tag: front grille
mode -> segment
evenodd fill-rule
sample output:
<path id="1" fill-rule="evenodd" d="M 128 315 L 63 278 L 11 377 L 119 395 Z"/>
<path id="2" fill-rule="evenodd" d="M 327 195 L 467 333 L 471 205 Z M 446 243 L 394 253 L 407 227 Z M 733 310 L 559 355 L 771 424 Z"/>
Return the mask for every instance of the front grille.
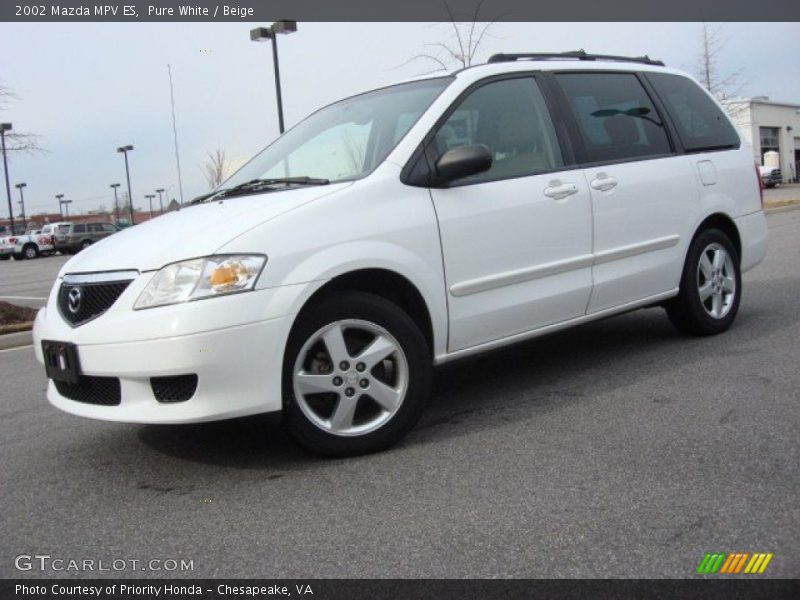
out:
<path id="1" fill-rule="evenodd" d="M 81 283 L 62 283 L 60 288 L 57 302 L 60 314 L 72 325 L 77 326 L 83 324 L 99 316 L 110 308 L 128 286 L 132 280 L 123 280 L 121 281 Z"/>
<path id="2" fill-rule="evenodd" d="M 151 378 L 151 386 L 154 396 L 159 402 L 166 403 L 173 403 L 182 402 L 190 399 L 194 394 L 196 390 L 198 382 L 198 378 L 196 374 L 175 376 L 163 377 L 155 377 Z"/>
<path id="3" fill-rule="evenodd" d="M 61 381 L 53 381 L 60 395 L 75 401 L 90 404 L 108 406 L 120 405 L 121 399 L 120 379 L 114 377 L 84 376 L 80 375 L 78 384 L 72 384 Z"/>

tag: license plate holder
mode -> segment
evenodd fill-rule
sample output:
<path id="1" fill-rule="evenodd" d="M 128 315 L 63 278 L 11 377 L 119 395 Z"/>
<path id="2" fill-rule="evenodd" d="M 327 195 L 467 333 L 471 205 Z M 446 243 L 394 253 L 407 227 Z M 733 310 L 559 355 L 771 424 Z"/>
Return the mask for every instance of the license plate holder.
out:
<path id="1" fill-rule="evenodd" d="M 56 381 L 60 381 L 72 384 L 78 384 L 80 375 L 80 364 L 78 356 L 77 345 L 66 342 L 43 340 L 42 347 L 47 377 Z"/>

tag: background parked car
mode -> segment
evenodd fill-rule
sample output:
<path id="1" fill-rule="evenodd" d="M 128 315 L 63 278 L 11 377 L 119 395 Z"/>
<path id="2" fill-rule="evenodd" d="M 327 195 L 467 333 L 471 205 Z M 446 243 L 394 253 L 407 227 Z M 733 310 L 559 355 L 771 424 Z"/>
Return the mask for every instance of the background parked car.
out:
<path id="1" fill-rule="evenodd" d="M 13 248 L 8 241 L 8 236 L 0 236 L 0 260 L 8 260 L 11 256 L 13 252 Z"/>
<path id="2" fill-rule="evenodd" d="M 59 223 L 55 232 L 55 249 L 60 252 L 72 254 L 76 253 L 94 243 L 120 230 L 118 227 L 111 223 Z"/>
<path id="3" fill-rule="evenodd" d="M 774 187 L 778 184 L 782 183 L 782 174 L 780 168 L 772 167 L 760 166 L 759 171 L 761 176 L 762 184 L 768 188 Z"/>

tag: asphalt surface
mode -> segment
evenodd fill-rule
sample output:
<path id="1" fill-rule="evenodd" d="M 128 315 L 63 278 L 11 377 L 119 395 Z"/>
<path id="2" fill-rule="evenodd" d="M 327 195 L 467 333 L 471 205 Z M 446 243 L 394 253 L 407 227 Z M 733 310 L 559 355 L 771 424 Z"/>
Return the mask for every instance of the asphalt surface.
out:
<path id="1" fill-rule="evenodd" d="M 736 325 L 722 337 L 691 339 L 674 332 L 661 309 L 643 310 L 564 332 L 439 370 L 431 403 L 420 424 L 399 447 L 381 454 L 346 460 L 323 459 L 300 450 L 268 416 L 195 426 L 140 426 L 88 421 L 61 413 L 44 401 L 45 377 L 30 348 L 0 352 L 0 577 L 54 575 L 14 570 L 15 555 L 48 554 L 55 558 L 111 560 L 193 559 L 195 571 L 173 575 L 217 577 L 692 577 L 705 552 L 774 552 L 764 577 L 800 577 L 800 362 L 800 209 L 769 216 L 771 247 L 767 261 L 744 277 L 744 297 Z M 129 570 L 98 575 L 159 576 L 165 573 Z"/>
<path id="2" fill-rule="evenodd" d="M 62 265 L 71 257 L 66 255 L 55 254 L 51 256 L 28 260 L 17 261 L 12 259 L 0 261 L 0 301 L 4 301 L 19 305 L 37 308 L 44 306 L 47 296 Z"/>

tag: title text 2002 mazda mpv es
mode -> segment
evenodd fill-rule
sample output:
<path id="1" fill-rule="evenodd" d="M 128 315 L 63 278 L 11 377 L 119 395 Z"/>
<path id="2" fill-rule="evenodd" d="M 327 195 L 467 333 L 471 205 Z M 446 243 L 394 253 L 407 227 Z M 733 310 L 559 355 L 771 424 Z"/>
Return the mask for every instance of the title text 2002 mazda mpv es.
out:
<path id="1" fill-rule="evenodd" d="M 65 264 L 34 326 L 35 349 L 50 379 L 47 395 L 52 404 L 70 413 L 100 419 L 144 423 L 187 423 L 281 410 L 291 432 L 304 445 L 327 454 L 343 455 L 379 450 L 400 439 L 416 423 L 430 390 L 432 366 L 626 310 L 661 303 L 678 329 L 696 335 L 720 334 L 734 321 L 742 293 L 741 272 L 759 263 L 766 253 L 766 227 L 754 159 L 719 106 L 694 80 L 655 61 L 573 53 L 565 55 L 497 55 L 484 65 L 391 86 L 348 98 L 319 110 L 276 140 L 210 195 L 181 210 L 104 239 Z M 175 231 L 182 231 L 181 245 L 164 246 Z"/>

